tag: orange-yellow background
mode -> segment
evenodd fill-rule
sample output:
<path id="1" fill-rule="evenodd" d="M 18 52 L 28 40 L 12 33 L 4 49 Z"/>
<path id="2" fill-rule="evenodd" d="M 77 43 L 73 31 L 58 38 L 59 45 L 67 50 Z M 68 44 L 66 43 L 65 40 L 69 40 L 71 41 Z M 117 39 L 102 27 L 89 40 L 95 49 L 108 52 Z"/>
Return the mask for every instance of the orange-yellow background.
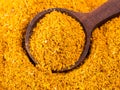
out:
<path id="1" fill-rule="evenodd" d="M 93 32 L 92 41 L 92 48 L 89 56 L 86 60 L 84 65 L 83 65 L 79 68 L 71 72 L 63 74 L 52 74 L 51 72 L 36 68 L 30 63 L 28 58 L 25 53 L 24 49 L 22 47 L 22 40 L 24 36 L 26 28 L 27 25 L 32 18 L 39 12 L 48 8 L 55 7 L 60 7 L 70 9 L 77 11 L 86 12 L 93 10 L 105 2 L 107 0 L 52 0 L 10 0 L 4 1 L 6 0 L 0 0 L 0 86 L 1 90 L 120 90 L 120 17 L 116 17 L 116 18 L 109 21 L 105 24 L 99 28 L 98 28 Z"/>

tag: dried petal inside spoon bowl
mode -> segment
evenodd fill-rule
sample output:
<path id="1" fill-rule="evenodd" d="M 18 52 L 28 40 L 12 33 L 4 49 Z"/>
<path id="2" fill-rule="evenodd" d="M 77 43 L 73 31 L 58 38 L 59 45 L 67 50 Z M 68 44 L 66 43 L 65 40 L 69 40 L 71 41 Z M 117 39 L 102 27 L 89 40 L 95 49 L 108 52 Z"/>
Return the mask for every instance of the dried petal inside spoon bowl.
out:
<path id="1" fill-rule="evenodd" d="M 79 22 L 78 22 L 73 18 L 63 13 L 55 11 L 54 11 L 49 14 L 46 14 L 46 16 L 38 22 L 36 27 L 33 30 L 32 37 L 31 35 L 30 42 L 30 51 L 34 59 L 38 61 L 39 63 L 38 65 L 41 67 L 48 68 L 54 70 L 60 70 L 63 68 L 69 67 L 70 65 L 74 65 L 76 61 L 77 61 L 79 57 L 82 52 L 84 46 L 85 40 L 85 35 L 82 27 Z"/>

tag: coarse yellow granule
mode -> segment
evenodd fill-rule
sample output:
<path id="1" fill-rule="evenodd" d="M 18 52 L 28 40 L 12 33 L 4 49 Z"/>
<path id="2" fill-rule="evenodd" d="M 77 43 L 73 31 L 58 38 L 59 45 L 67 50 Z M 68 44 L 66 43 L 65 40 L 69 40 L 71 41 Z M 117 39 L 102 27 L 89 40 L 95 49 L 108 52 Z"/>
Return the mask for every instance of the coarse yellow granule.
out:
<path id="1" fill-rule="evenodd" d="M 22 44 L 27 25 L 37 13 L 46 9 L 55 7 L 66 8 L 72 10 L 84 12 L 88 12 L 95 9 L 97 7 L 107 1 L 105 0 L 51 0 L 0 0 L 0 90 L 120 90 L 120 16 L 114 18 L 110 20 L 99 28 L 96 28 L 94 32 L 92 34 L 92 41 L 90 53 L 84 64 L 80 67 L 68 73 L 57 73 L 55 74 L 51 73 L 51 69 L 43 66 L 39 67 L 34 67 L 29 60 L 22 46 Z"/>
<path id="2" fill-rule="evenodd" d="M 53 70 L 58 70 L 69 67 L 70 65 L 74 65 L 75 63 L 78 59 L 81 54 L 81 53 L 83 49 L 85 39 L 85 35 L 83 30 L 79 23 L 74 19 L 69 16 L 66 15 L 61 13 L 61 12 L 54 11 L 49 14 L 47 14 L 41 21 L 37 23 L 37 27 L 33 30 L 33 33 L 31 37 L 30 44 L 30 50 L 34 58 L 39 62 L 39 66 L 41 67 L 41 66 L 45 67 L 50 68 Z"/>

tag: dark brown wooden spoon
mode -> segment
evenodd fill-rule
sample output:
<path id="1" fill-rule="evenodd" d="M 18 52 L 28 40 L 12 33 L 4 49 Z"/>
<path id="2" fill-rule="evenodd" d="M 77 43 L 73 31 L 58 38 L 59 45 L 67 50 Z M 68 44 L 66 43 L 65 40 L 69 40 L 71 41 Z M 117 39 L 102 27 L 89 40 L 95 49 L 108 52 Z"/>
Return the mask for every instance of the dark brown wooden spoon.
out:
<path id="1" fill-rule="evenodd" d="M 91 12 L 86 14 L 69 10 L 62 8 L 52 8 L 44 11 L 37 14 L 29 24 L 27 28 L 25 39 L 25 49 L 27 53 L 27 54 L 32 62 L 33 62 L 34 65 L 38 64 L 38 60 L 37 62 L 30 53 L 29 46 L 29 38 L 31 37 L 33 29 L 36 25 L 39 20 L 41 19 L 47 14 L 53 11 L 58 11 L 64 13 L 65 13 L 70 16 L 74 18 L 79 22 L 81 23 L 84 28 L 84 32 L 86 36 L 85 39 L 85 43 L 83 51 L 79 58 L 77 62 L 76 61 L 74 65 L 73 65 L 68 68 L 68 67 L 61 69 L 63 70 L 53 71 L 52 69 L 52 72 L 65 72 L 70 71 L 81 65 L 84 61 L 88 53 L 90 46 L 90 40 L 92 31 L 98 26 L 104 23 L 115 16 L 120 14 L 120 0 L 108 0 L 108 1 L 95 10 Z"/>

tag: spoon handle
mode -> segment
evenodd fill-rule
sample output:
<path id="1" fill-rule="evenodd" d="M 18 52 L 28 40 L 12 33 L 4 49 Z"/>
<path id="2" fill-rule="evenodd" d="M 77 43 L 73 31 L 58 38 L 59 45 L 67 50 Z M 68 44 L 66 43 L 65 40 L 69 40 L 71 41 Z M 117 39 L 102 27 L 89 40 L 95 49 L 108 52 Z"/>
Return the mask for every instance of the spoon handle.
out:
<path id="1" fill-rule="evenodd" d="M 83 23 L 85 27 L 85 30 L 86 28 L 88 32 L 92 32 L 92 30 L 98 26 L 99 25 L 100 25 L 108 20 L 116 15 L 120 14 L 120 0 L 108 0 L 108 1 L 93 11 L 89 13 L 88 14 L 86 17 L 86 19 L 85 17 Z"/>

